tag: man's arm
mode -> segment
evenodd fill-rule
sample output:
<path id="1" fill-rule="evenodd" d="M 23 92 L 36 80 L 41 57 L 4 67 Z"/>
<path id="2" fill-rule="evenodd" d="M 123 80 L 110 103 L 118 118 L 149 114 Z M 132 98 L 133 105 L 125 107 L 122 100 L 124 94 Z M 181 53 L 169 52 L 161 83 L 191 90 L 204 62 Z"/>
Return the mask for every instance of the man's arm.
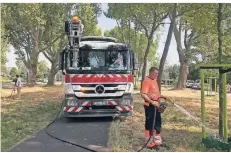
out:
<path id="1" fill-rule="evenodd" d="M 153 106 L 158 107 L 159 107 L 159 102 L 157 101 L 152 100 L 146 95 L 148 94 L 142 93 L 141 95 L 143 99 L 147 102 L 151 103 Z"/>

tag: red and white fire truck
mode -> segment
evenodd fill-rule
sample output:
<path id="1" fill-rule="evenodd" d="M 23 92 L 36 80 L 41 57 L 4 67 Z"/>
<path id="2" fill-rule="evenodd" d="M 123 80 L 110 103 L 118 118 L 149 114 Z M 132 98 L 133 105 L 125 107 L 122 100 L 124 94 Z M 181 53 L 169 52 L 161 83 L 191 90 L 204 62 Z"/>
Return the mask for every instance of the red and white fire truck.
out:
<path id="1" fill-rule="evenodd" d="M 134 70 L 136 70 L 136 62 L 134 53 L 128 45 L 116 42 L 116 39 L 108 37 L 88 36 L 81 36 L 80 34 L 82 29 L 81 20 L 73 17 L 73 21 L 65 23 L 65 32 L 67 33 L 69 42 L 69 47 L 60 53 L 60 68 L 65 76 L 65 98 L 63 110 L 65 117 L 105 117 L 110 116 L 114 117 L 119 116 L 128 116 L 132 114 L 133 104 L 132 94 L 134 86 L 133 85 L 133 78 Z"/>

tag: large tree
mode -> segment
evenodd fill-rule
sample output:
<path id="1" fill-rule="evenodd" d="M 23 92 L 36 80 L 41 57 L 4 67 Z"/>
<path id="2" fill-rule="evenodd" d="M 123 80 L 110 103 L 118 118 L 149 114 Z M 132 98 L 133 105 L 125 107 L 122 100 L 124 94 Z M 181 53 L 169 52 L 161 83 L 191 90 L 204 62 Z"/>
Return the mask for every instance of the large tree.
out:
<path id="1" fill-rule="evenodd" d="M 194 47 L 194 42 L 196 42 L 198 38 L 205 34 L 208 30 L 213 30 L 211 29 L 215 26 L 211 24 L 208 23 L 214 22 L 213 13 L 209 12 L 213 9 L 213 4 L 204 4 L 200 5 L 196 4 L 179 4 L 177 8 L 177 18 L 176 23 L 173 28 L 175 38 L 177 46 L 177 51 L 179 56 L 180 68 L 180 72 L 177 84 L 177 88 L 185 88 L 187 78 L 189 71 L 188 67 L 191 62 L 191 60 L 195 60 Z"/>
<path id="2" fill-rule="evenodd" d="M 5 65 L 7 61 L 6 54 L 7 51 L 9 46 L 8 43 L 7 35 L 5 34 L 7 34 L 4 26 L 4 20 L 1 20 L 1 72 L 4 73 L 6 72 L 6 65 Z M 6 12 L 5 6 L 3 5 L 1 5 L 1 10 L 2 14 L 5 14 Z"/>
<path id="3" fill-rule="evenodd" d="M 107 15 L 109 17 L 117 20 L 121 22 L 121 23 L 125 22 L 129 24 L 130 26 L 128 27 L 131 27 L 132 23 L 134 25 L 138 25 L 138 29 L 139 31 L 144 33 L 147 40 L 148 41 L 146 46 L 145 47 L 144 60 L 142 72 L 142 80 L 143 80 L 146 74 L 147 60 L 151 45 L 155 39 L 154 35 L 157 30 L 162 23 L 163 20 L 167 18 L 168 14 L 168 9 L 169 9 L 167 4 L 109 4 L 109 7 Z"/>
<path id="4" fill-rule="evenodd" d="M 50 5 L 45 5 L 44 8 L 46 8 L 46 12 L 45 16 L 47 19 L 51 19 L 50 22 L 51 25 L 55 25 L 51 30 L 47 31 L 45 38 L 44 36 L 44 40 L 42 43 L 43 48 L 47 48 L 46 49 L 42 51 L 42 52 L 51 64 L 51 67 L 48 78 L 48 85 L 54 85 L 54 78 L 58 71 L 58 66 L 59 52 L 63 50 L 68 42 L 65 36 L 64 31 L 64 21 L 66 20 L 70 20 L 71 18 L 72 12 L 70 11 L 74 11 L 77 9 L 74 9 L 75 4 L 61 4 L 63 5 L 57 4 L 48 4 Z M 58 38 L 55 42 L 51 42 L 54 41 L 50 38 L 57 38 L 58 36 Z"/>
<path id="5" fill-rule="evenodd" d="M 6 13 L 2 14 L 2 20 L 4 20 L 4 25 L 7 30 L 9 43 L 14 47 L 16 51 L 15 54 L 22 60 L 29 71 L 28 80 L 28 85 L 34 85 L 36 80 L 37 68 L 39 53 L 44 51 L 47 47 L 43 47 L 42 43 L 46 37 L 48 31 L 52 30 L 52 29 L 56 24 L 52 24 L 52 20 L 57 16 L 56 12 L 47 11 L 47 6 L 53 4 L 43 4 L 37 3 L 39 4 L 4 4 L 6 7 Z M 52 40 L 49 46 L 59 38 L 59 36 L 55 38 L 54 37 L 50 38 Z M 48 12 L 51 18 L 47 18 Z"/>

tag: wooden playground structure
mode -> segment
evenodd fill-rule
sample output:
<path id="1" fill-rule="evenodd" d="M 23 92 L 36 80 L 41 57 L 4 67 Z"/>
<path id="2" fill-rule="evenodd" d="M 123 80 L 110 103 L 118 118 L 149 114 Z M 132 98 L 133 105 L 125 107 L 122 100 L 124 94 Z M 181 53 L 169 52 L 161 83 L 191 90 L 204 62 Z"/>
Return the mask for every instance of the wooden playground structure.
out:
<path id="1" fill-rule="evenodd" d="M 229 141 L 228 134 L 228 130 L 227 101 L 227 94 L 226 83 L 227 85 L 226 73 L 231 71 L 231 64 L 205 64 L 200 64 L 202 65 L 198 65 L 200 69 L 201 89 L 201 105 L 202 127 L 202 141 L 205 145 L 206 147 L 213 148 L 219 148 L 223 150 L 226 150 L 230 151 L 231 149 L 231 142 Z M 206 113 L 205 109 L 204 90 L 204 70 L 206 69 L 215 69 L 219 70 L 219 75 L 221 76 L 221 80 L 219 82 L 219 139 L 215 139 L 208 136 L 205 128 L 206 126 Z"/>

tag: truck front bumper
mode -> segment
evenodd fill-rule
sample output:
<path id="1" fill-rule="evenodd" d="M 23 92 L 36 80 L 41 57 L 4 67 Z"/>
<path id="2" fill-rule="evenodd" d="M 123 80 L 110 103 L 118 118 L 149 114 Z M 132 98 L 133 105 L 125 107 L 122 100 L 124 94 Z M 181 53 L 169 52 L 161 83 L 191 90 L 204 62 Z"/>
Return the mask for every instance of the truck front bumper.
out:
<path id="1" fill-rule="evenodd" d="M 72 117 L 76 118 L 77 117 L 113 117 L 124 116 L 128 116 L 132 115 L 132 111 L 133 107 L 132 104 L 133 100 L 131 95 L 126 95 L 121 98 L 105 99 L 80 99 L 75 98 L 75 104 L 77 104 L 77 106 L 73 106 L 68 105 L 68 100 L 71 100 L 67 98 L 66 98 L 63 110 L 63 113 L 64 117 L 72 118 Z M 102 102 L 104 104 L 102 105 L 96 105 L 94 104 L 98 102 Z M 123 102 L 127 101 L 126 102 L 126 103 Z"/>
<path id="2" fill-rule="evenodd" d="M 90 110 L 85 110 L 82 112 L 64 112 L 64 117 L 70 118 L 85 117 L 112 117 L 125 116 L 129 116 L 131 115 L 131 111 L 115 111 L 109 110 L 111 111 L 105 110 L 94 110 L 88 111 Z"/>

